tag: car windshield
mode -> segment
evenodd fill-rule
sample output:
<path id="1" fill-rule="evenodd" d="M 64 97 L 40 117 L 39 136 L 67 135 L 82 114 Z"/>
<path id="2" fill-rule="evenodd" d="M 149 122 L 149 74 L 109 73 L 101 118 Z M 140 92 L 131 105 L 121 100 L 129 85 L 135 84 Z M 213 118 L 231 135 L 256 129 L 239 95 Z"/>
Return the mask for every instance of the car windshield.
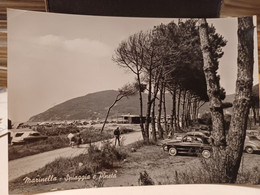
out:
<path id="1" fill-rule="evenodd" d="M 20 137 L 25 133 L 16 133 L 15 137 Z"/>
<path id="2" fill-rule="evenodd" d="M 183 142 L 191 142 L 192 141 L 192 137 L 190 136 L 186 136 L 183 138 Z"/>
<path id="3" fill-rule="evenodd" d="M 259 139 L 255 136 L 249 136 L 249 139 L 252 140 L 258 140 L 259 142 Z"/>
<path id="4" fill-rule="evenodd" d="M 31 133 L 28 135 L 33 136 L 40 136 L 40 134 L 38 133 Z"/>

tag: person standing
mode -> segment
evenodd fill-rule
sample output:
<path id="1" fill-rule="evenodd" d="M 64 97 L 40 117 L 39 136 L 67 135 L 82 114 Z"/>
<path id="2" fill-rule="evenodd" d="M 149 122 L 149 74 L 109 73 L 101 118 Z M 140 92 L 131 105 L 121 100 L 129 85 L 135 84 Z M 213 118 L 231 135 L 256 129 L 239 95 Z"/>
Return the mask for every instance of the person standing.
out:
<path id="1" fill-rule="evenodd" d="M 76 136 L 72 133 L 71 133 L 67 136 L 69 140 L 69 144 L 72 148 L 74 144 L 73 142 L 75 141 L 72 139 Z"/>
<path id="2" fill-rule="evenodd" d="M 119 147 L 120 145 L 120 131 L 118 126 L 114 131 L 115 141 L 115 146 L 117 143 L 118 142 Z"/>
<path id="3" fill-rule="evenodd" d="M 77 143 L 77 148 L 79 148 L 79 147 L 83 142 L 83 140 L 80 133 L 78 133 L 77 138 L 76 145 Z"/>

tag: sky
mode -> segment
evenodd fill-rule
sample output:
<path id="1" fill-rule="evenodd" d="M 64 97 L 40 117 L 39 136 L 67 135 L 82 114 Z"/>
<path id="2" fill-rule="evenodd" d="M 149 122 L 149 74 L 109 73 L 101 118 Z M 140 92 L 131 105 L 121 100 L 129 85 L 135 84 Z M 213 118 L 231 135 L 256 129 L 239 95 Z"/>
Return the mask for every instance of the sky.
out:
<path id="1" fill-rule="evenodd" d="M 138 18 L 89 16 L 58 14 L 27 11 L 15 10 L 8 10 L 8 115 L 11 120 L 15 122 L 21 122 L 26 121 L 32 116 L 41 113 L 54 106 L 70 99 L 98 91 L 114 89 L 116 90 L 125 84 L 134 80 L 134 75 L 121 68 L 112 61 L 112 57 L 116 49 L 121 41 L 126 39 L 131 35 L 141 30 L 148 30 L 161 23 L 168 24 L 173 19 L 147 18 Z M 228 94 L 234 93 L 235 89 L 237 44 L 237 19 L 208 19 L 209 24 L 213 23 L 216 28 L 218 33 L 222 34 L 228 42 L 224 50 L 225 53 L 220 62 L 219 74 L 221 75 L 221 84 L 225 89 Z M 258 71 L 255 71 L 254 77 L 255 83 L 258 83 Z"/>

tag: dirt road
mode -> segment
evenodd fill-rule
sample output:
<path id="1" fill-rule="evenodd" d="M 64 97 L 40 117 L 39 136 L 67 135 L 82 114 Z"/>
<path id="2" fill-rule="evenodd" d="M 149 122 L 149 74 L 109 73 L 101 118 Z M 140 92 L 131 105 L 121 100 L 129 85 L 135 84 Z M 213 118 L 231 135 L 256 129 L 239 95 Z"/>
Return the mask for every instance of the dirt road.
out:
<path id="1" fill-rule="evenodd" d="M 19 177 L 23 175 L 39 169 L 40 168 L 60 157 L 74 157 L 80 154 L 85 153 L 87 152 L 88 144 L 84 144 L 86 145 L 81 145 L 80 148 L 73 148 L 69 147 L 55 150 L 42 153 L 22 158 L 10 161 L 9 162 L 9 181 L 10 181 Z M 139 132 L 135 132 L 127 134 L 123 134 L 122 136 L 123 144 L 126 145 L 142 139 L 141 132 L 137 131 Z M 95 144 L 99 146 L 101 145 L 101 142 L 96 142 Z M 113 138 L 112 141 L 114 141 Z"/>

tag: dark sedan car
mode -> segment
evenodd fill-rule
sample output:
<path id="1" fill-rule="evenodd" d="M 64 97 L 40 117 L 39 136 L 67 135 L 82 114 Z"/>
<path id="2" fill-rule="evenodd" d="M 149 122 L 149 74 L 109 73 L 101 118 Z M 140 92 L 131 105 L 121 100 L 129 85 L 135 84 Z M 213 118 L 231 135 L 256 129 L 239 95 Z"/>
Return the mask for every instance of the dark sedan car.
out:
<path id="1" fill-rule="evenodd" d="M 173 156 L 177 155 L 179 153 L 200 154 L 205 158 L 210 158 L 212 149 L 209 143 L 209 137 L 208 137 L 202 133 L 187 133 L 180 141 L 168 142 L 164 144 L 163 145 L 163 149 Z"/>

